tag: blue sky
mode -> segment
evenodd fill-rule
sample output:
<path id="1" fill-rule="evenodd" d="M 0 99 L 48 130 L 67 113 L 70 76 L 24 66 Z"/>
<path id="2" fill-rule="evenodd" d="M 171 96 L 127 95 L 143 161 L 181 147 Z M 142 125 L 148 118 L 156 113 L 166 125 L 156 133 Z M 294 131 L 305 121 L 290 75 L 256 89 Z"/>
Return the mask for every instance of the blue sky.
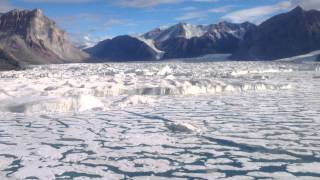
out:
<path id="1" fill-rule="evenodd" d="M 73 41 L 80 43 L 90 43 L 123 34 L 137 34 L 148 31 L 159 26 L 167 26 L 175 24 L 179 22 L 186 22 L 196 24 L 207 24 L 216 23 L 223 20 L 234 22 L 250 21 L 258 24 L 267 18 L 275 14 L 287 11 L 291 9 L 298 4 L 306 7 L 318 5 L 320 0 L 0 0 L 0 11 L 7 11 L 14 8 L 25 9 L 41 8 L 48 17 L 56 21 L 61 28 L 68 32 Z"/>

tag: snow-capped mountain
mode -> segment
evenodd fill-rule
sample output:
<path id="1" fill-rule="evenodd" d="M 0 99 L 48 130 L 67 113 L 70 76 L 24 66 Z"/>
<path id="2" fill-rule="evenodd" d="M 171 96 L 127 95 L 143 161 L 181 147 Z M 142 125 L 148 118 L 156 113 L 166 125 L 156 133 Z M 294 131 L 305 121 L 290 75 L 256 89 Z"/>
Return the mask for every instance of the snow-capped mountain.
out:
<path id="1" fill-rule="evenodd" d="M 151 39 L 157 42 L 160 42 L 165 41 L 172 38 L 181 38 L 190 39 L 196 37 L 200 37 L 206 35 L 206 34 L 216 38 L 217 39 L 221 37 L 222 35 L 220 34 L 227 34 L 225 33 L 232 34 L 238 38 L 243 38 L 245 32 L 250 28 L 254 27 L 256 25 L 250 24 L 252 23 L 247 22 L 240 24 L 231 23 L 223 21 L 217 24 L 211 24 L 206 26 L 204 25 L 194 25 L 186 23 L 180 23 L 164 29 L 158 28 L 155 29 L 142 35 L 143 38 L 147 39 Z"/>
<path id="2" fill-rule="evenodd" d="M 194 25 L 185 23 L 181 23 L 165 28 L 157 28 L 139 36 L 129 36 L 132 38 L 128 38 L 131 42 L 127 42 L 122 39 L 116 38 L 112 39 L 109 43 L 116 41 L 119 49 L 116 51 L 126 54 L 124 57 L 136 56 L 136 52 L 132 51 L 120 50 L 122 47 L 126 47 L 134 40 L 136 41 L 135 45 L 139 45 L 139 47 L 135 47 L 140 51 L 144 49 L 143 51 L 148 51 L 152 50 L 153 57 L 147 60 L 158 59 L 183 58 L 196 57 L 208 54 L 232 53 L 238 46 L 238 44 L 248 30 L 255 28 L 255 25 L 248 23 L 237 24 L 225 22 L 221 22 L 221 23 L 209 25 Z M 87 50 L 93 57 L 106 59 L 113 60 L 119 59 L 113 56 L 111 58 L 108 53 L 114 54 L 113 46 L 105 46 L 106 48 L 102 48 L 100 43 L 96 46 Z M 93 49 L 98 49 L 105 54 L 109 56 L 101 57 L 97 50 Z M 144 57 L 139 60 L 146 60 Z M 130 55 L 130 52 L 135 53 Z M 125 60 L 132 60 L 130 59 L 122 59 Z"/>
<path id="3" fill-rule="evenodd" d="M 190 24 L 184 23 L 181 23 L 174 25 L 165 29 L 158 28 L 142 35 L 143 38 L 147 39 L 151 39 L 157 42 L 160 42 L 165 41 L 171 38 L 177 38 L 179 37 L 189 39 L 193 37 L 200 37 L 204 35 L 206 31 L 205 26 L 200 25 L 198 26 Z"/>

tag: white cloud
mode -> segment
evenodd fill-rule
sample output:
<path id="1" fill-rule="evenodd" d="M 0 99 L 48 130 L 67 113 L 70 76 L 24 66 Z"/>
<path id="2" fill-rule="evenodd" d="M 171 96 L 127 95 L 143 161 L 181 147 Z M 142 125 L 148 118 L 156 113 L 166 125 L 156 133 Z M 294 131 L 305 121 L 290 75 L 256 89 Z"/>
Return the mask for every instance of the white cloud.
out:
<path id="1" fill-rule="evenodd" d="M 192 11 L 188 12 L 176 18 L 176 20 L 181 21 L 183 21 L 195 19 L 199 19 L 206 18 L 208 16 L 208 12 L 204 11 Z"/>
<path id="2" fill-rule="evenodd" d="M 97 0 L 24 0 L 22 1 L 33 3 L 83 3 L 94 2 Z"/>
<path id="3" fill-rule="evenodd" d="M 170 4 L 182 2 L 182 0 L 119 0 L 114 3 L 117 5 L 119 5 L 124 7 L 141 8 L 149 8 L 157 6 L 163 4 Z"/>
<path id="4" fill-rule="evenodd" d="M 74 43 L 76 47 L 83 49 L 89 48 L 95 46 L 98 42 L 111 38 L 108 36 L 103 36 L 95 37 L 88 34 L 77 34 L 79 35 L 74 35 L 73 39 L 72 37 L 72 42 Z"/>
<path id="5" fill-rule="evenodd" d="M 206 10 L 200 10 L 194 9 L 196 10 L 189 9 L 191 10 L 184 13 L 184 14 L 176 18 L 176 20 L 181 21 L 191 20 L 196 19 L 201 19 L 206 18 L 211 14 L 220 13 L 224 13 L 230 10 L 233 6 L 224 6 L 220 7 Z"/>
<path id="6" fill-rule="evenodd" d="M 217 2 L 219 0 L 191 0 L 194 2 Z"/>
<path id="7" fill-rule="evenodd" d="M 216 2 L 220 0 L 118 0 L 113 4 L 119 5 L 124 7 L 139 8 L 150 8 L 155 7 L 162 4 L 173 4 L 185 2 L 197 2 L 201 3 L 208 2 Z M 108 0 L 110 1 L 112 0 Z"/>
<path id="8" fill-rule="evenodd" d="M 115 25 L 119 25 L 128 24 L 128 22 L 124 20 L 121 19 L 112 18 L 108 19 L 105 23 L 103 23 L 104 28 L 108 28 L 113 26 Z"/>
<path id="9" fill-rule="evenodd" d="M 231 8 L 235 6 L 221 6 L 223 7 L 214 8 L 209 10 L 209 12 L 214 13 L 225 13 L 231 9 Z"/>
<path id="10" fill-rule="evenodd" d="M 252 8 L 235 11 L 228 14 L 222 17 L 222 19 L 231 21 L 236 23 L 240 23 L 246 21 L 254 22 L 255 23 L 259 23 L 268 18 L 274 14 L 278 12 L 279 12 L 290 9 L 293 7 L 293 3 L 290 1 L 284 1 L 273 5 L 265 6 L 261 6 Z"/>

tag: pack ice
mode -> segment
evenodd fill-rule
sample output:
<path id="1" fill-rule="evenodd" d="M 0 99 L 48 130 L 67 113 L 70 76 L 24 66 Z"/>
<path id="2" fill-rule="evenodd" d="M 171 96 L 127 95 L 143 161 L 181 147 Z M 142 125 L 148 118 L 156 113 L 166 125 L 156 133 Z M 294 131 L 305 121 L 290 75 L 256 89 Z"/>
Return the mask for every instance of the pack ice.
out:
<path id="1" fill-rule="evenodd" d="M 200 63 L 180 62 L 86 64 L 48 65 L 31 67 L 23 71 L 14 71 L 0 72 L 0 179 L 174 179 L 316 179 L 320 177 L 320 90 L 320 63 L 311 61 L 284 60 L 273 62 L 206 62 Z"/>

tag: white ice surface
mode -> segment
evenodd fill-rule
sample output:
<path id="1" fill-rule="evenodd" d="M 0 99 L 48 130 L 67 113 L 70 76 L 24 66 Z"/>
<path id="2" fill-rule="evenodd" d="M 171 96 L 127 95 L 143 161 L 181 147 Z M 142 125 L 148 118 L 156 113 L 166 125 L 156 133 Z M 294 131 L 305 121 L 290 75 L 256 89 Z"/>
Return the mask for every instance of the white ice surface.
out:
<path id="1" fill-rule="evenodd" d="M 170 177 L 174 179 L 197 178 L 210 179 L 214 178 L 239 179 L 269 178 L 280 179 L 306 179 L 319 178 L 320 144 L 320 96 L 319 63 L 251 62 L 171 63 L 127 63 L 58 65 L 38 66 L 22 71 L 0 72 L 0 177 L 11 179 L 37 178 L 42 179 L 86 179 L 90 178 L 103 179 L 143 179 L 147 177 L 161 179 Z"/>

